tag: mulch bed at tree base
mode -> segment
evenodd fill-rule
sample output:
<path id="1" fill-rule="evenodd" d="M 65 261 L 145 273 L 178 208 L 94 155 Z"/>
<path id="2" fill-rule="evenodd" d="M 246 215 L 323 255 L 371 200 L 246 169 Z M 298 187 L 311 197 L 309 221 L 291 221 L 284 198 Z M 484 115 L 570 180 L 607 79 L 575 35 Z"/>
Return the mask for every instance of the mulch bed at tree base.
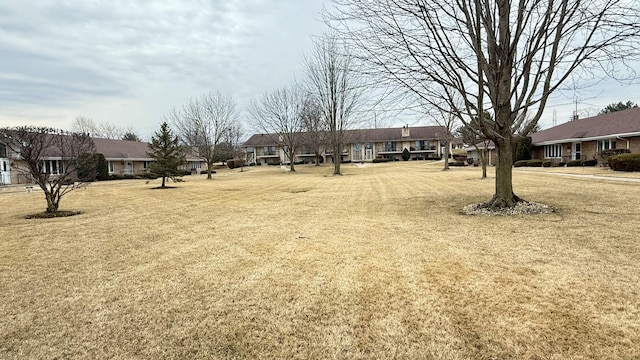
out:
<path id="1" fill-rule="evenodd" d="M 59 211 L 55 212 L 44 212 L 40 213 L 32 214 L 25 216 L 26 219 L 43 219 L 50 218 L 67 217 L 81 214 L 83 212 L 77 211 Z"/>

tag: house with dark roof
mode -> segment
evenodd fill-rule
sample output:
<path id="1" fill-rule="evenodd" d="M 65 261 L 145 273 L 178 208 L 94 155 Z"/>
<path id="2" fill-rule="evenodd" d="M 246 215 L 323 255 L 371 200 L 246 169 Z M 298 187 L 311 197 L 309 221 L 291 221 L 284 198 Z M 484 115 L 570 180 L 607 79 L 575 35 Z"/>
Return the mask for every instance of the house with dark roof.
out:
<path id="1" fill-rule="evenodd" d="M 103 154 L 107 162 L 109 174 L 114 175 L 141 175 L 147 170 L 149 163 L 153 161 L 151 157 L 147 155 L 148 147 L 148 143 L 132 141 L 97 138 L 93 138 L 96 153 Z M 11 171 L 11 168 L 26 168 L 26 166 L 17 154 L 12 154 L 9 146 L 0 142 L 0 185 L 7 184 L 21 184 L 29 182 L 24 171 Z M 63 162 L 61 157 L 53 153 L 43 157 L 44 167 L 51 175 L 58 175 L 62 173 Z M 187 164 L 183 169 L 189 171 L 198 172 L 202 169 L 206 169 L 206 163 L 200 159 L 191 155 L 187 155 Z"/>
<path id="2" fill-rule="evenodd" d="M 345 134 L 346 144 L 340 156 L 340 162 L 371 162 L 376 158 L 384 158 L 399 160 L 404 149 L 409 149 L 412 159 L 416 160 L 437 159 L 441 158 L 444 148 L 444 140 L 447 133 L 446 128 L 441 126 L 421 126 L 413 127 L 405 126 L 401 128 L 388 128 L 347 130 Z M 247 163 L 264 164 L 285 164 L 290 162 L 285 154 L 286 148 L 278 136 L 271 134 L 254 134 L 243 145 L 247 158 Z M 315 154 L 309 144 L 302 143 L 294 155 L 294 163 L 312 163 L 315 158 Z M 322 161 L 333 161 L 333 155 L 327 145 L 321 152 Z M 302 139 L 312 135 L 304 132 Z"/>
<path id="3" fill-rule="evenodd" d="M 572 160 L 599 160 L 598 154 L 603 150 L 618 149 L 627 149 L 633 153 L 640 153 L 640 108 L 633 108 L 627 110 L 609 113 L 588 118 L 575 120 L 544 130 L 532 134 L 533 159 L 550 160 L 557 163 Z"/>

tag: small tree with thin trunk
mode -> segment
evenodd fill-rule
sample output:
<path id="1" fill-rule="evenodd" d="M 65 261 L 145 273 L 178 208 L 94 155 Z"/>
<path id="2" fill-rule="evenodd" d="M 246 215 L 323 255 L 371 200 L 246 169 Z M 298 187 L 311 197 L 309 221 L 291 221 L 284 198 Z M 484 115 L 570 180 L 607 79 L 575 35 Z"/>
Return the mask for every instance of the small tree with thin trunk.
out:
<path id="1" fill-rule="evenodd" d="M 355 69 L 355 60 L 348 47 L 340 43 L 338 36 L 334 34 L 329 34 L 317 40 L 312 55 L 306 58 L 306 66 L 308 91 L 317 101 L 327 128 L 327 141 L 331 149 L 334 166 L 333 175 L 341 175 L 340 167 L 341 163 L 342 151 L 347 141 L 347 131 L 353 124 L 355 120 L 355 112 L 360 105 L 363 91 L 363 87 Z"/>
<path id="2" fill-rule="evenodd" d="M 326 123 L 323 118 L 321 109 L 317 100 L 311 96 L 306 97 L 302 111 L 303 133 L 303 146 L 307 146 L 314 152 L 315 158 L 315 165 L 319 167 L 322 158 L 321 151 L 326 145 L 327 130 Z"/>
<path id="3" fill-rule="evenodd" d="M 289 160 L 291 172 L 295 172 L 295 152 L 300 144 L 302 139 L 304 98 L 301 89 L 295 86 L 291 88 L 278 89 L 263 95 L 260 101 L 254 101 L 250 104 L 248 109 L 250 120 L 254 127 L 263 131 L 271 138 L 271 141 L 281 147 L 284 151 Z"/>
<path id="4" fill-rule="evenodd" d="M 51 128 L 41 127 L 22 127 L 0 129 L 2 137 L 17 158 L 15 169 L 29 178 L 43 190 L 47 204 L 46 212 L 51 214 L 58 212 L 60 201 L 63 196 L 96 177 L 95 156 L 94 158 L 95 148 L 93 140 L 85 133 L 71 133 Z"/>
<path id="5" fill-rule="evenodd" d="M 178 137 L 173 135 L 172 131 L 166 121 L 161 124 L 159 132 L 156 132 L 148 145 L 149 150 L 146 154 L 155 160 L 149 164 L 149 171 L 162 179 L 161 188 L 166 188 L 166 178 L 174 179 L 178 176 L 182 175 L 182 171 L 178 169 L 186 163 L 185 154 L 179 143 Z"/>
<path id="6" fill-rule="evenodd" d="M 238 122 L 239 116 L 235 100 L 231 96 L 217 92 L 212 92 L 190 100 L 180 109 L 175 109 L 166 116 L 167 121 L 171 123 L 176 129 L 181 143 L 189 153 L 201 159 L 207 163 L 207 179 L 212 179 L 212 171 L 214 163 L 218 156 L 216 148 L 222 141 L 224 134 L 231 125 Z"/>

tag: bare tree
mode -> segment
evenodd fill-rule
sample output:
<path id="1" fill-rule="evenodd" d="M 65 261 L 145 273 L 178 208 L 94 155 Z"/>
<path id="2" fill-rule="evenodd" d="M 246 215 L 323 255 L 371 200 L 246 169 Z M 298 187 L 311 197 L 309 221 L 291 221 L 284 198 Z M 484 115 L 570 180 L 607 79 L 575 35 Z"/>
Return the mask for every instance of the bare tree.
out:
<path id="1" fill-rule="evenodd" d="M 346 143 L 346 130 L 350 128 L 355 120 L 354 114 L 361 102 L 363 90 L 359 76 L 355 71 L 355 59 L 351 54 L 349 48 L 339 42 L 337 35 L 330 34 L 316 40 L 313 52 L 305 61 L 309 93 L 316 98 L 327 128 L 327 141 L 331 148 L 334 165 L 333 175 L 341 175 L 340 167 L 342 154 L 342 150 Z"/>
<path id="2" fill-rule="evenodd" d="M 233 124 L 238 122 L 239 116 L 235 100 L 231 96 L 217 92 L 212 92 L 190 100 L 180 109 L 175 109 L 166 116 L 167 120 L 176 128 L 180 141 L 187 151 L 207 163 L 207 179 L 212 179 L 212 170 L 216 157 L 216 146 L 220 143 L 225 132 Z"/>
<path id="3" fill-rule="evenodd" d="M 1 129 L 0 133 L 13 153 L 17 155 L 19 159 L 13 165 L 17 171 L 31 179 L 43 190 L 47 203 L 46 213 L 58 213 L 60 200 L 66 194 L 82 185 L 85 180 L 89 181 L 95 177 L 95 168 L 94 157 L 95 149 L 93 141 L 86 133 L 68 133 L 61 130 L 43 127 L 22 127 Z"/>
<path id="4" fill-rule="evenodd" d="M 308 146 L 314 153 L 316 166 L 319 166 L 322 158 L 321 151 L 326 146 L 327 128 L 326 123 L 322 115 L 322 111 L 317 100 L 311 96 L 306 97 L 302 111 L 303 133 L 303 146 Z"/>
<path id="5" fill-rule="evenodd" d="M 72 132 L 88 134 L 92 137 L 111 139 L 118 139 L 134 141 L 141 141 L 139 137 L 131 126 L 121 127 L 109 122 L 95 122 L 93 119 L 82 116 L 78 116 L 72 123 L 71 128 Z"/>
<path id="6" fill-rule="evenodd" d="M 478 117 L 474 117 L 465 123 L 457 129 L 458 136 L 460 136 L 465 144 L 471 145 L 475 148 L 478 155 L 482 170 L 482 179 L 487 179 L 488 152 L 488 148 L 490 144 L 490 140 L 486 139 L 480 129 L 479 121 L 482 121 Z M 491 115 L 485 112 L 485 118 L 490 119 Z"/>
<path id="7" fill-rule="evenodd" d="M 335 0 L 338 5 L 328 20 L 362 52 L 362 58 L 380 71 L 387 78 L 436 108 L 442 100 L 453 99 L 455 94 L 464 100 L 464 106 L 458 110 L 462 118 L 468 119 L 490 110 L 495 118 L 481 127 L 483 135 L 494 142 L 498 153 L 495 192 L 487 207 L 508 207 L 519 201 L 512 188 L 512 146 L 517 129 L 526 134 L 534 127 L 542 115 L 549 96 L 560 88 L 571 74 L 593 76 L 592 69 L 602 69 L 610 75 L 623 76 L 622 70 L 632 70 L 622 61 L 637 55 L 640 35 L 640 8 L 632 1 L 616 0 L 556 1 L 524 0 L 515 2 L 510 0 Z M 519 116 L 533 109 L 531 118 Z"/>
<path id="8" fill-rule="evenodd" d="M 244 167 L 246 160 L 246 154 L 244 154 L 242 145 L 245 134 L 244 130 L 239 122 L 231 125 L 226 133 L 226 140 L 230 145 L 232 157 L 239 160 L 241 171 L 242 172 L 244 171 Z"/>
<path id="9" fill-rule="evenodd" d="M 274 143 L 281 147 L 289 160 L 291 172 L 295 172 L 295 152 L 302 141 L 304 97 L 300 88 L 295 87 L 278 89 L 263 95 L 260 101 L 251 101 L 248 111 L 251 123 L 258 129 L 266 133 Z"/>

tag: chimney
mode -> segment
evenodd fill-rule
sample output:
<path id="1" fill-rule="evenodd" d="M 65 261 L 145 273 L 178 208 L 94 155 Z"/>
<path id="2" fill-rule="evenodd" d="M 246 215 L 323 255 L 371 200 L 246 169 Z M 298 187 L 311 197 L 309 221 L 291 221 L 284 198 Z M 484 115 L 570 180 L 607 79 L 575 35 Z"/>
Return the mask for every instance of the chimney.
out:
<path id="1" fill-rule="evenodd" d="M 408 125 L 404 125 L 402 129 L 402 138 L 405 138 L 410 136 L 410 130 Z"/>

